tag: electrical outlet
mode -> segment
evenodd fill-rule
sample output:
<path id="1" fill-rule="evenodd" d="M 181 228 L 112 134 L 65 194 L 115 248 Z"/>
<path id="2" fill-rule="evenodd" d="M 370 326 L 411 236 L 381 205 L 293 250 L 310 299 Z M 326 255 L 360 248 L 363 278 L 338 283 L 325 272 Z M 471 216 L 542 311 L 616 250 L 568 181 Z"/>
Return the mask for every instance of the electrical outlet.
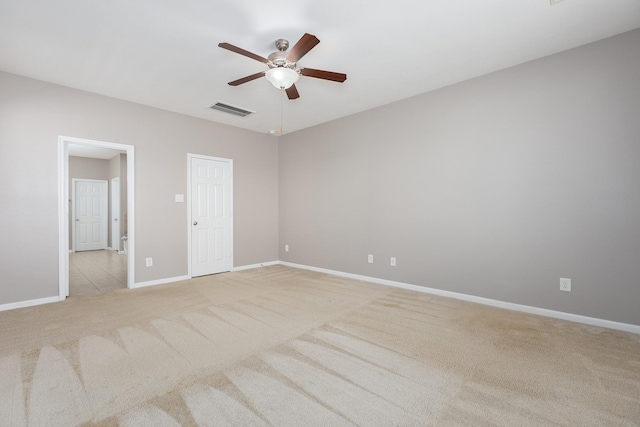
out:
<path id="1" fill-rule="evenodd" d="M 150 267 L 153 266 L 153 259 L 151 257 L 147 257 L 149 258 L 146 258 L 146 267 Z"/>
<path id="2" fill-rule="evenodd" d="M 375 262 L 373 260 L 373 256 L 372 254 L 368 254 L 368 263 L 371 263 Z"/>
<path id="3" fill-rule="evenodd" d="M 571 279 L 567 278 L 560 278 L 560 290 L 563 291 L 567 292 L 571 292 Z"/>
<path id="4" fill-rule="evenodd" d="M 285 252 L 289 252 L 289 245 L 285 245 Z"/>
<path id="5" fill-rule="evenodd" d="M 390 266 L 391 266 L 395 267 L 396 265 L 396 259 L 395 257 L 391 257 L 390 260 Z"/>

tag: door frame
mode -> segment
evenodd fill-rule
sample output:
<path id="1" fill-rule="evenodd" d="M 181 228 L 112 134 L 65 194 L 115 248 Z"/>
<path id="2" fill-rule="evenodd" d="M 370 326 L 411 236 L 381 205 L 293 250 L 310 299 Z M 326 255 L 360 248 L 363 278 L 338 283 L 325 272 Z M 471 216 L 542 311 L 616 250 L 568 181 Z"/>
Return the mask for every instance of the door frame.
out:
<path id="1" fill-rule="evenodd" d="M 120 246 L 119 242 L 120 240 L 121 215 L 120 208 L 120 176 L 111 179 L 110 182 L 111 187 L 110 191 L 111 203 L 110 207 L 111 221 L 111 240 L 112 240 L 110 248 L 120 254 L 124 252 L 119 250 Z"/>
<path id="2" fill-rule="evenodd" d="M 70 144 L 82 145 L 126 151 L 127 160 L 127 205 L 128 227 L 128 246 L 127 261 L 128 265 L 127 288 L 135 288 L 135 216 L 134 179 L 135 173 L 134 146 L 130 145 L 64 136 L 58 136 L 58 223 L 59 245 L 59 300 L 64 300 L 69 294 L 69 163 L 68 149 Z"/>
<path id="3" fill-rule="evenodd" d="M 104 236 L 105 249 L 108 248 L 108 226 L 109 222 L 108 218 L 109 214 L 109 198 L 108 191 L 109 185 L 108 180 L 101 180 L 77 178 L 73 178 L 71 187 L 72 195 L 70 199 L 72 207 L 71 209 L 70 215 L 75 216 L 77 207 L 76 194 L 76 186 L 79 181 L 101 183 L 105 184 L 106 190 L 102 196 L 103 198 L 103 203 L 106 200 L 107 211 L 106 216 L 102 221 L 102 225 L 104 228 Z M 76 221 L 71 221 L 72 226 L 71 229 L 71 237 L 72 247 L 70 248 L 70 252 L 76 252 Z"/>
<path id="4" fill-rule="evenodd" d="M 201 159 L 225 162 L 229 163 L 231 172 L 230 189 L 230 203 L 231 207 L 230 232 L 230 242 L 231 264 L 230 271 L 233 271 L 234 263 L 234 248 L 233 244 L 234 240 L 234 220 L 233 197 L 233 159 L 224 158 L 188 153 L 187 156 L 187 197 L 188 219 L 187 223 L 188 231 L 188 239 L 187 246 L 188 252 L 188 277 L 192 278 L 192 234 L 193 230 L 192 209 L 191 189 L 192 163 L 192 159 L 196 158 Z"/>

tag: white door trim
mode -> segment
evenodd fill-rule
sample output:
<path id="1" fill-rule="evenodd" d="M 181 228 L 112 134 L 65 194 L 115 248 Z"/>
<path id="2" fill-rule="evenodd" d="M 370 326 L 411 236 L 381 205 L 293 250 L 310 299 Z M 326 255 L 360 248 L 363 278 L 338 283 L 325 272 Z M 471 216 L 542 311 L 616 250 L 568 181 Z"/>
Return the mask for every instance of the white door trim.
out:
<path id="1" fill-rule="evenodd" d="M 107 189 L 103 195 L 102 194 L 104 206 L 108 207 L 108 180 L 101 180 L 77 178 L 73 178 L 71 188 L 72 190 L 70 214 L 76 215 L 77 204 L 76 195 L 76 186 L 78 181 L 87 182 L 103 183 Z M 106 214 L 102 218 L 103 236 L 102 236 L 104 243 L 104 248 L 107 248 L 108 244 L 108 208 Z M 75 252 L 77 250 L 76 245 L 76 226 L 75 221 L 70 221 L 73 225 L 71 230 L 72 236 L 72 245 L 71 252 Z"/>
<path id="2" fill-rule="evenodd" d="M 69 177 L 68 150 L 70 144 L 77 144 L 126 151 L 127 159 L 127 188 L 128 242 L 128 251 L 127 255 L 128 265 L 127 288 L 135 288 L 135 234 L 134 179 L 135 175 L 134 146 L 130 145 L 92 140 L 82 138 L 58 136 L 58 218 L 59 248 L 59 300 L 64 300 L 69 294 Z"/>
<path id="3" fill-rule="evenodd" d="M 111 249 L 120 253 L 124 253 L 119 250 L 120 246 L 120 229 L 121 225 L 120 198 L 120 177 L 115 177 L 110 180 L 111 189 L 110 193 L 111 197 Z"/>
<path id="4" fill-rule="evenodd" d="M 228 162 L 230 166 L 231 174 L 230 192 L 231 218 L 230 232 L 231 234 L 230 242 L 231 264 L 231 271 L 233 271 L 234 262 L 233 257 L 234 250 L 233 247 L 234 236 L 233 232 L 234 228 L 233 223 L 234 214 L 233 207 L 233 161 L 232 159 L 187 153 L 187 190 L 188 188 L 187 195 L 188 219 L 187 223 L 188 231 L 188 240 L 187 244 L 188 250 L 188 276 L 192 278 L 192 233 L 193 229 L 192 224 L 191 188 L 192 160 L 194 158 L 224 162 Z"/>

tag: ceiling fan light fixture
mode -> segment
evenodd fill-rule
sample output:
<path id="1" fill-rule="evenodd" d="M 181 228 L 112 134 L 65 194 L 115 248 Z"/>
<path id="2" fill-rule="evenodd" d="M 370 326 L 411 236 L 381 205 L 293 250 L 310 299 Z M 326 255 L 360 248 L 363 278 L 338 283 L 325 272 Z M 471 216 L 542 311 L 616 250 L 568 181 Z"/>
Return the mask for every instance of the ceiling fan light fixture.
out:
<path id="1" fill-rule="evenodd" d="M 282 67 L 270 68 L 266 73 L 265 76 L 270 83 L 275 87 L 282 90 L 289 89 L 299 78 L 299 74 L 294 70 L 290 68 Z"/>

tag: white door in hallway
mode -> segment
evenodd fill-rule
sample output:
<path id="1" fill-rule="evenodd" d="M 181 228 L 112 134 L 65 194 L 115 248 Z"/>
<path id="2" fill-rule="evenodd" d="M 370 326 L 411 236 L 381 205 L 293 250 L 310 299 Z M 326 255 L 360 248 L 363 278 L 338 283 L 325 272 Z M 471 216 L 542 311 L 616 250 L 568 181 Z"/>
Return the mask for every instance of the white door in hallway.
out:
<path id="1" fill-rule="evenodd" d="M 80 251 L 106 249 L 107 245 L 108 211 L 108 186 L 107 181 L 95 180 L 88 180 L 74 179 L 74 210 L 75 240 L 75 250 Z"/>
<path id="2" fill-rule="evenodd" d="M 195 277 L 229 271 L 232 269 L 233 239 L 233 224 L 232 193 L 233 183 L 232 160 L 192 156 L 190 162 L 191 244 L 191 276 Z"/>

